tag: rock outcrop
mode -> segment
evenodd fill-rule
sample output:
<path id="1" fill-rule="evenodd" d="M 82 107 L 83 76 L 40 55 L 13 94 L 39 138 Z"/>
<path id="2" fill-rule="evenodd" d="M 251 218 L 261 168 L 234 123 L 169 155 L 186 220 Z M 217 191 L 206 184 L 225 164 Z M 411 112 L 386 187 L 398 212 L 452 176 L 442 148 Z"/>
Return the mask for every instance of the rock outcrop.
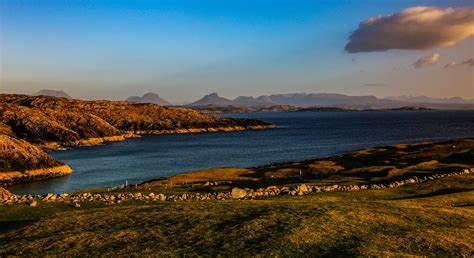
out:
<path id="1" fill-rule="evenodd" d="M 59 176 L 63 176 L 72 173 L 72 169 L 65 164 L 53 158 L 40 148 L 31 144 L 24 140 L 15 139 L 9 136 L 0 134 L 0 185 L 10 185 L 16 183 L 42 179 Z"/>

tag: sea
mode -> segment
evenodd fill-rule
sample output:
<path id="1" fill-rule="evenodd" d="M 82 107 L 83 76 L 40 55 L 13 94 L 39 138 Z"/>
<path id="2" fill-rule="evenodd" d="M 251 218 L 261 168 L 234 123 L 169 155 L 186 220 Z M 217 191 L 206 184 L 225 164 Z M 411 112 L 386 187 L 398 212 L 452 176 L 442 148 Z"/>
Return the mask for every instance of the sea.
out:
<path id="1" fill-rule="evenodd" d="M 474 137 L 474 111 L 393 111 L 331 112 L 245 113 L 219 115 L 226 117 L 250 118 L 263 120 L 277 125 L 276 129 L 249 131 L 146 136 L 98 146 L 83 147 L 51 152 L 53 157 L 68 164 L 75 171 L 69 176 L 15 185 L 7 189 L 18 194 L 34 194 L 59 193 L 96 188 L 112 188 L 127 183 L 132 185 L 149 180 L 207 168 L 230 167 L 247 168 L 282 162 L 322 158 L 346 153 L 363 148 L 404 143 L 413 143 L 425 141 L 441 141 L 460 138 Z"/>

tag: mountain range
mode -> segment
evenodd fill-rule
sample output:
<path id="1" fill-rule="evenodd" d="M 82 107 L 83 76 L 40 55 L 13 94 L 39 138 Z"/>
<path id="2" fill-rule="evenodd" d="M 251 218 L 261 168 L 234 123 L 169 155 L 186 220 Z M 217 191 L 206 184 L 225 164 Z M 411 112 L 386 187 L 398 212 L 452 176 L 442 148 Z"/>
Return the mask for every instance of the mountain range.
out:
<path id="1" fill-rule="evenodd" d="M 474 100 L 467 100 L 460 97 L 444 98 L 434 98 L 423 96 L 395 96 L 383 98 L 378 98 L 372 95 L 360 96 L 350 96 L 342 94 L 324 93 L 313 93 L 309 94 L 305 93 L 297 93 L 264 95 L 256 98 L 251 96 L 240 96 L 232 100 L 218 95 L 217 93 L 212 93 L 184 106 L 193 108 L 202 107 L 235 107 L 268 108 L 276 106 L 313 107 L 336 107 L 354 109 L 381 109 L 398 108 L 412 106 L 434 109 L 474 109 Z M 133 102 L 150 103 L 162 105 L 173 105 L 155 93 L 149 92 L 140 97 L 136 96 L 127 97 L 126 101 Z M 62 91 L 42 90 L 34 95 L 57 96 L 71 98 L 69 95 Z"/>
<path id="2" fill-rule="evenodd" d="M 400 108 L 410 106 L 415 106 L 433 109 L 474 109 L 474 100 L 466 100 L 459 97 L 451 98 L 447 99 L 431 98 L 423 96 L 415 97 L 408 97 L 404 96 L 398 97 L 379 98 L 370 95 L 364 96 L 350 96 L 342 94 L 319 93 L 317 94 L 297 93 L 266 95 L 255 98 L 247 96 L 239 96 L 233 100 L 222 97 L 216 93 L 212 93 L 203 97 L 203 98 L 190 104 L 191 107 L 204 106 L 227 107 L 262 107 L 266 108 L 276 106 L 315 107 L 323 107 L 321 106 L 355 109 L 381 109 Z"/>

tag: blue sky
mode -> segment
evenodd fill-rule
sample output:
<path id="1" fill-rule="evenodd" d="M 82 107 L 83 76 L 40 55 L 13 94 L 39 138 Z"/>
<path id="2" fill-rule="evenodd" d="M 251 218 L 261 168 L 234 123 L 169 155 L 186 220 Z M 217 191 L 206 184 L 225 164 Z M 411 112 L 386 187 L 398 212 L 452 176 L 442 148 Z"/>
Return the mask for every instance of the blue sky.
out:
<path id="1" fill-rule="evenodd" d="M 409 94 L 416 95 L 422 94 L 436 97 L 458 95 L 473 99 L 472 69 L 466 68 L 446 71 L 439 66 L 418 71 L 410 65 L 419 57 L 434 52 L 440 52 L 442 61 L 462 59 L 473 56 L 473 38 L 469 38 L 450 48 L 408 51 L 394 50 L 383 52 L 352 54 L 343 52 L 349 33 L 357 28 L 360 22 L 376 15 L 388 15 L 413 6 L 464 7 L 474 5 L 472 1 L 375 1 L 268 1 L 95 1 L 20 1 L 0 0 L 0 18 L 1 90 L 5 92 L 32 93 L 43 88 L 64 90 L 77 98 L 98 99 L 122 99 L 130 95 L 139 95 L 153 90 L 171 101 L 180 102 L 189 101 L 211 92 L 217 92 L 227 97 L 295 92 L 334 92 L 355 95 L 370 94 L 380 96 Z"/>

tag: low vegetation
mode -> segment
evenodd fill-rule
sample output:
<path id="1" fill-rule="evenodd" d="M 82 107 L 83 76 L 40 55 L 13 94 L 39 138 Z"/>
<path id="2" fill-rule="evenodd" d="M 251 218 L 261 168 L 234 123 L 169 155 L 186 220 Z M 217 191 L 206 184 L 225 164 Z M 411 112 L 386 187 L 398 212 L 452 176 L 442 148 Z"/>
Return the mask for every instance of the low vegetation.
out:
<path id="1" fill-rule="evenodd" d="M 95 202 L 81 202 L 80 206 L 59 202 L 39 202 L 33 207 L 23 204 L 0 205 L 0 256 L 13 255 L 165 255 L 169 256 L 196 255 L 253 256 L 257 255 L 274 256 L 413 256 L 474 256 L 474 207 L 474 174 L 463 175 L 444 177 L 395 188 L 387 188 L 374 190 L 318 192 L 300 196 L 283 195 L 273 196 L 261 196 L 255 199 L 247 199 L 196 201 L 127 201 L 119 203 Z M 204 170 L 146 183 L 137 188 L 116 190 L 114 192 L 132 191 L 147 194 L 151 192 L 169 194 L 228 191 L 230 187 L 262 187 L 266 185 L 295 185 L 303 183 L 310 185 L 347 184 L 388 182 L 414 176 L 421 177 L 473 168 L 473 139 L 466 139 L 439 143 L 426 143 L 372 148 L 344 155 L 321 160 L 276 164 L 257 168 Z M 96 189 L 97 194 L 107 190 Z"/>
<path id="2" fill-rule="evenodd" d="M 319 185 L 332 184 L 351 184 L 355 182 L 362 184 L 384 183 L 406 179 L 415 176 L 421 177 L 439 174 L 462 171 L 465 169 L 474 167 L 474 139 L 463 139 L 442 142 L 409 144 L 378 147 L 363 149 L 348 154 L 321 159 L 298 162 L 290 162 L 245 169 L 237 168 L 227 168 L 197 171 L 192 173 L 182 174 L 167 179 L 155 180 L 144 184 L 143 188 L 151 188 L 162 185 L 169 185 L 180 186 L 185 189 L 191 186 L 195 189 L 213 189 L 212 185 L 203 187 L 202 183 L 233 180 L 229 188 L 234 186 L 255 188 L 273 185 L 290 185 L 300 183 L 306 183 Z M 225 189 L 222 183 L 219 189 Z"/>
<path id="3" fill-rule="evenodd" d="M 170 202 L 131 202 L 109 205 L 94 203 L 85 203 L 79 208 L 59 203 L 41 203 L 36 207 L 17 205 L 0 207 L 0 255 L 43 255 L 47 254 L 76 255 L 226 255 L 250 256 L 257 255 L 321 256 L 336 255 L 391 255 L 472 256 L 474 252 L 474 239 L 468 236 L 474 235 L 474 178 L 469 176 L 447 178 L 399 188 L 350 192 L 319 193 L 303 196 L 283 196 L 253 200 Z"/>

